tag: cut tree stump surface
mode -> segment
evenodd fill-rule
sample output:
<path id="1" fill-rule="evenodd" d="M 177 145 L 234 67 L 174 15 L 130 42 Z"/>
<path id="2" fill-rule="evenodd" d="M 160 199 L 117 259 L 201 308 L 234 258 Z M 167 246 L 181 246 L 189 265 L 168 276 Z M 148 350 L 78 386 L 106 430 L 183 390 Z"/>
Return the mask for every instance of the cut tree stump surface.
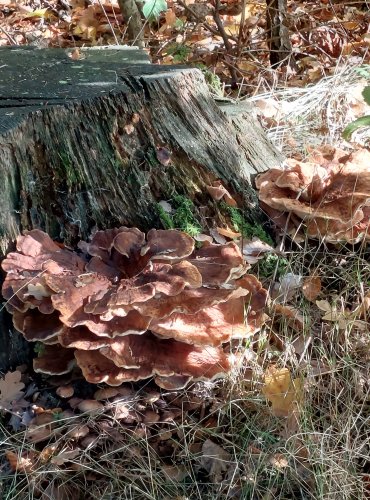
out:
<path id="1" fill-rule="evenodd" d="M 153 227 L 162 227 L 156 204 L 161 200 L 170 201 L 174 195 L 180 194 L 194 200 L 196 213 L 206 229 L 223 221 L 217 205 L 207 193 L 206 186 L 220 178 L 247 210 L 250 221 L 261 220 L 255 193 L 250 184 L 251 176 L 281 162 L 280 154 L 273 147 L 248 108 L 232 104 L 218 106 L 211 96 L 200 69 L 151 65 L 145 52 L 134 48 L 94 49 L 80 50 L 81 59 L 73 59 L 71 49 L 0 48 L 0 183 L 2 191 L 0 199 L 0 257 L 13 248 L 16 236 L 25 229 L 40 228 L 55 238 L 71 245 L 90 236 L 92 230 L 123 225 L 136 226 L 145 231 Z M 9 329 L 2 320 L 0 327 L 0 369 L 15 363 L 13 347 L 9 347 Z M 170 161 L 163 161 L 161 152 L 170 153 Z"/>

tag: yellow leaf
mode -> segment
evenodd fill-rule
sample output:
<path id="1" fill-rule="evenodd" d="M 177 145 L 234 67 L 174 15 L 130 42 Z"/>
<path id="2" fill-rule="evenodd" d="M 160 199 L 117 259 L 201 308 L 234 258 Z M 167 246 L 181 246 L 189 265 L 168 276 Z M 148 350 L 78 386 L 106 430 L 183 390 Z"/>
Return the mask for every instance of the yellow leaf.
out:
<path id="1" fill-rule="evenodd" d="M 27 18 L 35 17 L 42 18 L 47 18 L 52 17 L 52 13 L 50 12 L 48 12 L 48 7 L 47 7 L 43 9 L 37 9 L 31 12 L 25 14 L 24 17 Z"/>
<path id="2" fill-rule="evenodd" d="M 266 397 L 272 404 L 272 411 L 275 416 L 282 417 L 286 417 L 293 413 L 293 411 L 297 409 L 297 404 L 302 400 L 303 392 L 303 385 L 301 379 L 292 379 L 288 368 L 277 368 L 276 366 L 272 366 L 266 371 L 265 376 L 263 392 Z"/>

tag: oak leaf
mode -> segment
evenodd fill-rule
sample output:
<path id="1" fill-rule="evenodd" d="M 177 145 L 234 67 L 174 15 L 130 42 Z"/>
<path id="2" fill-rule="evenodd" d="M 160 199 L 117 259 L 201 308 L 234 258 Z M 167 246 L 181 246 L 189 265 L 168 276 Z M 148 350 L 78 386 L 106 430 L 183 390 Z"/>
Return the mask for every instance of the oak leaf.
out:
<path id="1" fill-rule="evenodd" d="M 25 395 L 22 390 L 25 386 L 23 382 L 21 382 L 21 377 L 22 375 L 20 371 L 15 371 L 6 373 L 3 379 L 0 379 L 0 409 L 11 409 L 13 404 L 19 399 Z"/>

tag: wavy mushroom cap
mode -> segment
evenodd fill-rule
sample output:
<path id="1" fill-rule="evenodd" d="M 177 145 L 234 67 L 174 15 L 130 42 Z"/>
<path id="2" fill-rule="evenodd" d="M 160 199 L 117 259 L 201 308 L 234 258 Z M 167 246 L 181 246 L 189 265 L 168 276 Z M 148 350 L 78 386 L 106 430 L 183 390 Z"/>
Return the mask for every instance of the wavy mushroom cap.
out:
<path id="1" fill-rule="evenodd" d="M 267 298 L 267 293 L 255 276 L 246 274 L 247 267 L 238 246 L 232 242 L 222 245 L 210 244 L 195 250 L 195 240 L 188 235 L 176 230 L 150 230 L 147 236 L 136 228 L 122 227 L 96 232 L 90 243 L 79 242 L 80 255 L 52 241 L 49 236 L 39 230 L 28 231 L 17 239 L 17 252 L 10 253 L 2 264 L 7 274 L 3 287 L 3 295 L 13 316 L 14 325 L 28 341 L 38 341 L 44 343 L 44 349 L 34 361 L 35 371 L 52 375 L 61 375 L 79 366 L 86 380 L 92 383 L 105 383 L 115 386 L 127 381 L 136 381 L 153 376 L 158 385 L 166 390 L 183 387 L 191 380 L 213 379 L 226 374 L 232 367 L 231 356 L 225 353 L 223 345 L 234 338 L 243 338 L 258 331 L 263 321 L 263 311 Z"/>
<path id="2" fill-rule="evenodd" d="M 356 151 L 349 155 L 337 154 L 333 152 L 328 157 L 327 152 L 323 147 L 326 157 L 318 152 L 312 153 L 312 159 L 323 161 L 321 165 L 314 162 L 299 162 L 295 160 L 289 160 L 285 169 L 272 169 L 256 177 L 256 186 L 259 191 L 259 200 L 271 209 L 283 212 L 289 212 L 299 218 L 294 228 L 288 227 L 289 234 L 293 234 L 302 221 L 307 224 L 308 233 L 310 237 L 324 237 L 329 241 L 347 241 L 352 243 L 369 238 L 370 172 L 369 166 L 370 160 L 370 153 L 365 150 Z M 277 214 L 272 215 L 277 219 Z"/>

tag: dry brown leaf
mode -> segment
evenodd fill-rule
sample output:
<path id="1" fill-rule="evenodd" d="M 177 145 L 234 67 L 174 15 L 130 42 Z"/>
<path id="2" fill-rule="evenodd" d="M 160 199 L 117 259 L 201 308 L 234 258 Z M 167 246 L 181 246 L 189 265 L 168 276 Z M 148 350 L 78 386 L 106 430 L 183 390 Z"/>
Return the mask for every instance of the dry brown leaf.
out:
<path id="1" fill-rule="evenodd" d="M 303 385 L 301 379 L 292 379 L 288 368 L 279 368 L 275 366 L 270 366 L 265 373 L 265 384 L 262 391 L 266 397 L 272 404 L 272 411 L 275 416 L 288 417 L 293 411 L 297 409 L 297 404 L 302 400 L 303 394 Z"/>
<path id="2" fill-rule="evenodd" d="M 38 443 L 47 440 L 49 440 L 52 436 L 60 434 L 62 432 L 60 428 L 55 429 L 52 424 L 40 426 L 30 425 L 25 433 L 25 437 L 28 442 L 34 443 Z"/>
<path id="3" fill-rule="evenodd" d="M 78 47 L 72 50 L 72 51 L 68 53 L 68 57 L 69 57 L 73 60 L 78 60 L 85 59 L 85 55 L 82 53 Z"/>
<path id="4" fill-rule="evenodd" d="M 168 9 L 165 13 L 165 22 L 161 27 L 159 30 L 159 33 L 166 33 L 167 31 L 171 31 L 172 28 L 176 25 L 177 19 L 175 11 L 172 9 Z"/>
<path id="5" fill-rule="evenodd" d="M 285 455 L 284 455 L 280 453 L 276 453 L 270 457 L 269 462 L 273 467 L 280 470 L 286 468 L 288 465 L 288 460 Z"/>
<path id="6" fill-rule="evenodd" d="M 257 238 L 253 238 L 252 240 L 248 241 L 242 240 L 240 243 L 240 247 L 244 257 L 247 262 L 251 265 L 257 263 L 260 259 L 264 258 L 266 253 L 274 252 L 274 248 Z"/>
<path id="7" fill-rule="evenodd" d="M 183 480 L 189 474 L 185 466 L 181 465 L 177 466 L 178 465 L 162 465 L 161 469 L 166 478 L 171 481 L 179 482 Z"/>
<path id="8" fill-rule="evenodd" d="M 280 278 L 280 282 L 275 285 L 273 293 L 273 298 L 278 298 L 280 302 L 284 303 L 288 301 L 293 299 L 297 295 L 297 291 L 301 286 L 302 280 L 302 276 L 291 273 L 287 273 L 287 274 Z"/>
<path id="9" fill-rule="evenodd" d="M 37 458 L 37 454 L 32 451 L 23 452 L 20 455 L 12 451 L 8 450 L 9 451 L 5 451 L 5 455 L 10 465 L 10 467 L 13 472 L 30 473 L 35 470 L 35 465 Z"/>
<path id="10" fill-rule="evenodd" d="M 51 459 L 51 462 L 59 466 L 63 465 L 66 462 L 72 460 L 78 456 L 81 452 L 82 451 L 78 448 L 77 448 L 73 450 L 66 450 L 62 451 L 55 456 Z"/>
<path id="11" fill-rule="evenodd" d="M 273 305 L 274 320 L 276 316 L 284 318 L 288 326 L 292 328 L 299 333 L 303 331 L 304 325 L 304 318 L 300 311 L 293 307 L 277 303 Z"/>
<path id="12" fill-rule="evenodd" d="M 76 485 L 74 485 L 72 481 L 66 482 L 59 482 L 61 483 L 56 482 L 50 482 L 43 492 L 40 500 L 73 500 L 81 497 L 81 493 Z"/>
<path id="13" fill-rule="evenodd" d="M 305 279 L 302 288 L 303 294 L 308 301 L 314 302 L 320 293 L 322 288 L 321 280 L 319 276 L 313 275 Z"/>
<path id="14" fill-rule="evenodd" d="M 3 379 L 0 379 L 0 409 L 11 409 L 14 402 L 15 402 L 25 395 L 22 390 L 25 386 L 23 382 L 21 382 L 21 377 L 22 375 L 20 371 L 15 371 L 6 373 Z"/>
<path id="15" fill-rule="evenodd" d="M 202 450 L 201 465 L 208 473 L 212 482 L 219 483 L 222 479 L 222 474 L 227 471 L 230 466 L 231 455 L 227 452 L 220 446 L 208 439 L 203 443 Z"/>
<path id="16" fill-rule="evenodd" d="M 241 233 L 237 232 L 235 232 L 227 228 L 223 228 L 217 227 L 217 230 L 219 234 L 225 237 L 230 239 L 234 239 L 240 237 L 241 235 Z"/>

